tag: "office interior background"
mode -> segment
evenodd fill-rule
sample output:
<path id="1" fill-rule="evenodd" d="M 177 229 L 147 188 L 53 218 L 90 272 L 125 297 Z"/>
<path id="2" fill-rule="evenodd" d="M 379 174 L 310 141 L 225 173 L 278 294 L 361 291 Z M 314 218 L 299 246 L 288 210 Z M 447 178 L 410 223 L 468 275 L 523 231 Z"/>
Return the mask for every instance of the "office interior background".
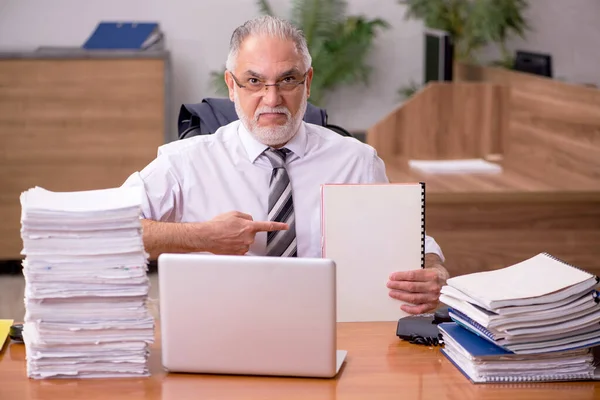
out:
<path id="1" fill-rule="evenodd" d="M 453 81 L 424 86 L 425 23 L 420 18 L 405 18 L 407 7 L 394 0 L 348 0 L 346 14 L 385 19 L 390 28 L 381 29 L 373 40 L 366 62 L 372 68 L 368 84 L 344 84 L 327 93 L 321 106 L 327 110 L 330 122 L 343 127 L 381 152 L 393 181 L 423 179 L 432 192 L 428 195 L 427 227 L 430 234 L 438 239 L 448 259 L 450 274 L 495 269 L 545 250 L 591 271 L 600 271 L 600 2 L 596 0 L 530 0 L 524 15 L 532 28 L 523 37 L 509 36 L 506 45 L 511 55 L 518 50 L 551 55 L 553 77 L 547 78 L 496 66 L 518 77 L 501 77 L 489 64 L 502 56 L 498 47 L 490 44 L 477 52 L 477 68 L 483 69 L 469 74 L 455 64 Z M 52 190 L 67 190 L 64 182 L 85 182 L 90 185 L 118 185 L 133 170 L 134 164 L 121 161 L 131 151 L 140 168 L 152 159 L 158 142 L 177 140 L 177 117 L 182 104 L 220 95 L 212 84 L 211 72 L 223 69 L 232 31 L 248 19 L 260 14 L 256 0 L 0 0 L 0 138 L 3 158 L 0 161 L 0 184 L 4 188 L 0 204 L 6 224 L 2 239 L 18 242 L 18 193 L 36 184 Z M 45 142 L 42 128 L 50 119 L 71 134 L 85 136 L 85 123 L 77 127 L 76 120 L 90 115 L 77 108 L 72 112 L 61 108 L 63 114 L 52 117 L 54 99 L 61 97 L 60 72 L 55 71 L 49 79 L 59 79 L 52 88 L 37 94 L 39 98 L 9 98 L 2 86 L 17 85 L 30 79 L 8 64 L 16 60 L 56 61 L 56 52 L 80 48 L 101 21 L 156 21 L 164 34 L 165 68 L 158 77 L 152 67 L 138 75 L 131 75 L 139 87 L 144 87 L 144 73 L 153 81 L 147 85 L 166 84 L 156 109 L 148 103 L 154 101 L 145 96 L 153 90 L 140 90 L 138 95 L 113 93 L 119 102 L 127 98 L 123 112 L 138 116 L 127 119 L 128 124 L 140 123 L 135 137 L 114 135 L 124 118 L 113 110 L 104 114 L 98 108 L 111 107 L 110 97 L 94 102 L 81 96 L 102 116 L 107 141 L 105 148 L 95 149 L 97 158 L 90 158 L 89 163 L 109 163 L 112 158 L 122 169 L 77 164 L 86 162 L 76 158 L 73 165 L 66 164 L 70 157 L 58 161 L 42 155 L 80 142 L 63 137 L 59 142 Z M 406 158 L 440 159 L 481 158 L 505 167 L 501 175 L 464 172 L 446 175 L 411 172 Z M 402 152 L 409 140 L 438 140 L 436 135 L 458 134 L 452 125 L 464 123 L 463 132 L 471 143 L 483 142 L 476 134 L 503 130 L 502 138 L 490 138 L 485 152 L 482 147 L 457 150 L 454 155 L 435 149 L 415 157 Z M 21 319 L 23 315 L 23 276 L 13 272 L 0 275 L 0 318 Z M 524 140 L 523 120 L 512 122 L 526 104 L 535 104 L 524 118 L 534 125 L 532 137 Z M 290 16 L 293 1 L 270 0 L 274 13 L 283 17 Z M 390 119 L 401 113 L 404 118 L 420 120 L 409 125 L 412 129 L 389 128 Z M 446 86 L 472 80 L 482 85 L 494 85 L 479 88 L 461 86 L 448 95 Z M 407 98 L 398 92 L 415 81 L 419 85 L 418 91 Z M 76 177 L 78 170 L 103 175 L 96 180 Z M 18 257 L 13 247 L 2 255 L 4 261 Z M 436 127 L 425 127 L 423 119 L 438 120 Z M 546 111 L 549 104 L 561 111 L 550 116 Z M 144 136 L 143 127 L 151 127 L 154 136 Z M 46 55 L 34 56 L 39 47 L 47 48 Z M 37 96 L 26 83 L 25 96 Z M 131 71 L 113 79 L 121 83 Z M 474 121 L 482 115 L 490 115 L 487 121 Z M 40 70 L 61 68 L 55 65 L 42 66 Z M 86 59 L 85 56 L 65 58 L 72 61 Z M 68 190 L 91 189 L 82 185 Z M 44 141 L 43 148 L 29 147 Z M 538 164 L 524 164 L 523 157 Z M 484 102 L 470 101 L 480 95 Z M 156 280 L 151 297 L 156 298 Z M 15 109 L 22 120 L 15 120 Z M 105 118 L 116 117 L 112 124 Z"/>

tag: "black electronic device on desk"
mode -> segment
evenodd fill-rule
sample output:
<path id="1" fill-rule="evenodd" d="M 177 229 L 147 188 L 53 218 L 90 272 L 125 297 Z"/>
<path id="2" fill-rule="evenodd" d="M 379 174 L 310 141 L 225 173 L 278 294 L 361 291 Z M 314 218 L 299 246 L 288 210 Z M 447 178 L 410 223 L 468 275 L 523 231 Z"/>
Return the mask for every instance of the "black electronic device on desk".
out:
<path id="1" fill-rule="evenodd" d="M 444 322 L 451 322 L 448 311 L 448 307 L 442 307 L 433 313 L 427 314 L 422 314 L 401 318 L 398 322 L 396 335 L 400 338 L 413 344 L 417 344 L 433 346 L 437 346 L 441 344 L 440 339 L 440 335 L 437 324 Z"/>
<path id="2" fill-rule="evenodd" d="M 14 341 L 19 342 L 23 342 L 22 329 L 23 331 L 23 324 L 14 324 L 10 327 L 9 334 L 9 338 Z"/>

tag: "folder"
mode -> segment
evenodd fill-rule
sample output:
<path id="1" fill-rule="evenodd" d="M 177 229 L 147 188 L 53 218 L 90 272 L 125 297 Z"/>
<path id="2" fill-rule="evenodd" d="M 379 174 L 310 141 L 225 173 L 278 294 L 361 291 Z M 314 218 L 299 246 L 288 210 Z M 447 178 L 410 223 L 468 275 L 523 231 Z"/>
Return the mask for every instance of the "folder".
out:
<path id="1" fill-rule="evenodd" d="M 137 23 L 135 22 L 102 22 L 97 25 L 95 30 L 82 47 L 86 49 L 103 50 L 147 50 L 151 48 L 155 48 L 162 42 L 163 36 L 158 23 L 152 22 Z"/>
<path id="2" fill-rule="evenodd" d="M 0 319 L 0 351 L 1 351 L 8 336 L 10 331 L 10 327 L 11 327 L 14 321 L 11 319 Z"/>
<path id="3" fill-rule="evenodd" d="M 424 264 L 425 224 L 425 183 L 408 184 L 329 184 L 321 186 L 322 219 L 322 256 L 333 260 L 336 264 L 337 322 L 380 321 L 394 321 L 409 315 L 400 308 L 404 303 L 389 296 L 390 289 L 385 286 L 391 273 L 422 268 Z"/>

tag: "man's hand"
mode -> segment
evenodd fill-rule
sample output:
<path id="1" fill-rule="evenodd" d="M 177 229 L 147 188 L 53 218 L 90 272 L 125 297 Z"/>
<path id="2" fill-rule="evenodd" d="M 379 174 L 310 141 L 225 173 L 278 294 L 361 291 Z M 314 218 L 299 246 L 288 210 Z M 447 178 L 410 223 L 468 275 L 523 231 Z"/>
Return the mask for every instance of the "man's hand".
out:
<path id="1" fill-rule="evenodd" d="M 254 243 L 256 233 L 263 231 L 267 231 L 285 230 L 289 229 L 288 224 L 279 222 L 265 221 L 253 221 L 253 217 L 247 214 L 235 211 L 231 211 L 217 216 L 211 220 L 206 222 L 208 229 L 208 234 L 201 239 L 205 241 L 203 247 L 208 251 L 215 254 L 237 255 L 241 255 L 245 254 L 249 251 L 249 247 Z"/>
<path id="2" fill-rule="evenodd" d="M 156 259 L 160 254 L 169 252 L 174 253 L 209 252 L 216 254 L 231 255 L 242 255 L 247 253 L 251 244 L 254 243 L 256 233 L 262 231 L 289 230 L 288 224 L 276 222 L 260 221 L 254 221 L 250 215 L 235 211 L 218 215 L 210 221 L 202 222 L 176 223 L 166 222 L 160 222 L 144 219 L 142 221 L 144 246 L 151 259 Z"/>
<path id="3" fill-rule="evenodd" d="M 401 309 L 406 312 L 412 314 L 418 314 L 432 311 L 439 305 L 439 297 L 441 288 L 449 277 L 447 270 L 442 265 L 441 259 L 436 254 L 427 254 L 425 261 L 425 268 L 416 270 L 394 272 L 390 276 L 387 286 L 390 290 L 390 297 L 412 304 L 413 305 L 402 305 Z"/>

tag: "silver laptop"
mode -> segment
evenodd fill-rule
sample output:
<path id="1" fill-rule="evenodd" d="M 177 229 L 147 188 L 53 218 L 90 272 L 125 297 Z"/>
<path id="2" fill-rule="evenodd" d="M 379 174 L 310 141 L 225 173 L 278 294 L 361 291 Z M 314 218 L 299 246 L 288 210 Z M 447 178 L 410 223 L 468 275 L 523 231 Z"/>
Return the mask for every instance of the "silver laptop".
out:
<path id="1" fill-rule="evenodd" d="M 206 254 L 161 254 L 158 260 L 162 355 L 162 365 L 171 372 L 311 377 L 331 378 L 338 374 L 347 352 L 336 350 L 336 271 L 334 262 L 327 259 L 242 256 L 222 256 Z"/>

